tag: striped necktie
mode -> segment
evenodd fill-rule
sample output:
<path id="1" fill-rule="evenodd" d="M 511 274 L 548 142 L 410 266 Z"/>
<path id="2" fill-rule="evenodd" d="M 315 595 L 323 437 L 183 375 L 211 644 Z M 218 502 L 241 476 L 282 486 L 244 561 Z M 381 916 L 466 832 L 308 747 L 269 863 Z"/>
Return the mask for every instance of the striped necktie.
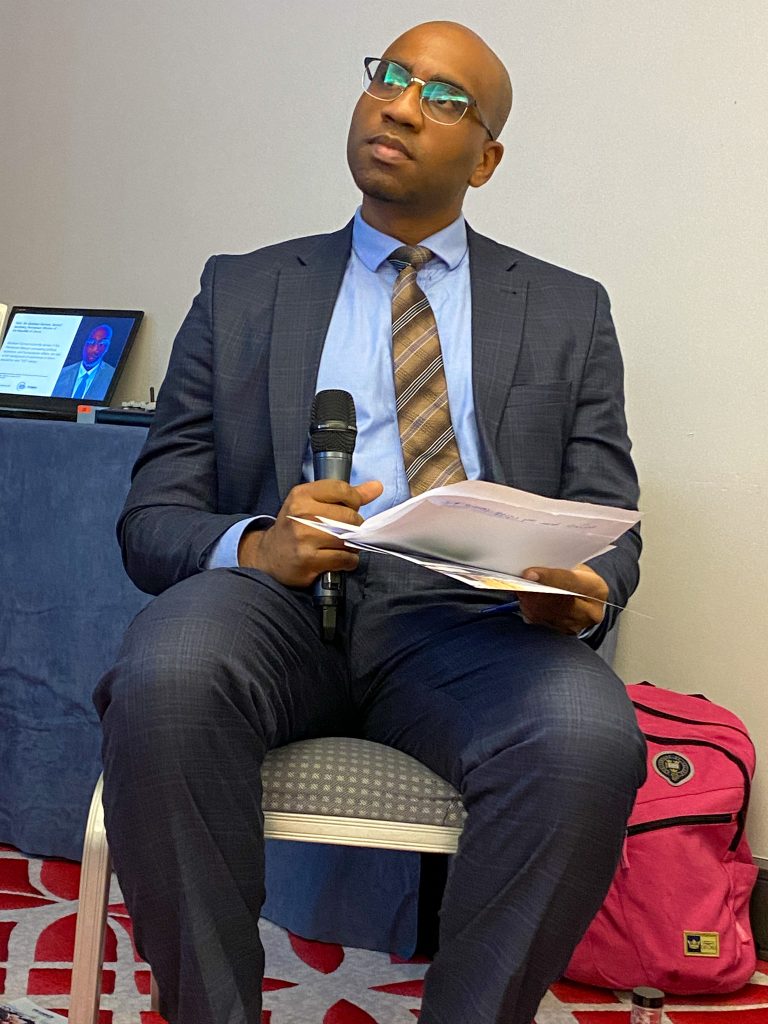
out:
<path id="1" fill-rule="evenodd" d="M 424 246 L 401 246 L 388 257 L 399 273 L 394 286 L 392 301 L 393 357 L 397 414 L 406 473 L 412 495 L 466 478 L 451 420 L 445 374 L 435 316 L 428 300 L 417 283 L 417 271 L 426 265 L 432 257 L 432 252 Z"/>
<path id="2" fill-rule="evenodd" d="M 90 380 L 89 372 L 85 372 L 82 377 L 76 388 L 74 390 L 72 396 L 74 398 L 82 398 Z"/>

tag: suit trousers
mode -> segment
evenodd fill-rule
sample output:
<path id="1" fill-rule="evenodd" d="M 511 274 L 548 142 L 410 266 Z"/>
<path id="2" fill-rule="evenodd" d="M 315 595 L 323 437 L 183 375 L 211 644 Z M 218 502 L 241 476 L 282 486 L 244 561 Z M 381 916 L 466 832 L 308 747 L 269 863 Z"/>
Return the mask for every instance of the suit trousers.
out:
<path id="1" fill-rule="evenodd" d="M 607 891 L 620 855 L 626 822 L 645 772 L 645 747 L 622 682 L 583 641 L 525 623 L 501 605 L 505 596 L 471 588 L 396 558 L 363 554 L 358 570 L 348 575 L 346 604 L 338 644 L 323 644 L 309 592 L 285 587 L 255 569 L 211 569 L 173 586 L 141 611 L 127 632 L 116 663 L 99 683 L 94 699 L 103 721 L 106 825 L 116 870 L 134 923 L 136 943 L 157 977 L 164 1012 L 172 1024 L 259 1024 L 264 958 L 257 927 L 265 890 L 260 770 L 266 751 L 288 742 L 323 735 L 357 735 L 391 745 L 419 759 L 461 791 L 467 822 L 451 866 L 440 915 L 439 950 L 426 976 L 420 1024 L 530 1024 L 546 988 L 559 977 Z"/>

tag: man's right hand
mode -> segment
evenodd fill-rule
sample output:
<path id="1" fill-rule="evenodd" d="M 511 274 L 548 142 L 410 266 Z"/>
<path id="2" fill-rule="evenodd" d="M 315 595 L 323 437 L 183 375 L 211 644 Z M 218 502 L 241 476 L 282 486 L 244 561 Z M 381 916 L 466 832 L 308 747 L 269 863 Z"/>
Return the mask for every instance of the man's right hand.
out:
<path id="1" fill-rule="evenodd" d="M 321 516 L 341 522 L 358 525 L 364 521 L 357 509 L 378 497 L 384 491 L 380 481 L 368 481 L 356 486 L 337 480 L 321 480 L 296 486 L 289 493 L 273 525 L 265 530 L 247 530 L 241 538 L 238 549 L 238 561 L 240 566 L 260 569 L 286 586 L 307 587 L 324 571 L 353 571 L 358 565 L 359 555 L 345 548 L 343 540 L 296 522 L 289 517 L 313 518 Z"/>

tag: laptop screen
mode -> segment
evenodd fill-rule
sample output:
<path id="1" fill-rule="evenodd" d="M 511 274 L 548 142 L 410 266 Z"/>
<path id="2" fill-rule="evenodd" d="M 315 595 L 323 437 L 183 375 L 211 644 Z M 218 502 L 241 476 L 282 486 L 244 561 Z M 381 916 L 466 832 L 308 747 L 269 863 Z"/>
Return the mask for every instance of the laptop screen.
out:
<path id="1" fill-rule="evenodd" d="M 12 307 L 0 352 L 0 405 L 63 415 L 74 414 L 78 404 L 107 405 L 115 390 L 144 313 L 136 310 L 104 310 L 31 307 Z"/>

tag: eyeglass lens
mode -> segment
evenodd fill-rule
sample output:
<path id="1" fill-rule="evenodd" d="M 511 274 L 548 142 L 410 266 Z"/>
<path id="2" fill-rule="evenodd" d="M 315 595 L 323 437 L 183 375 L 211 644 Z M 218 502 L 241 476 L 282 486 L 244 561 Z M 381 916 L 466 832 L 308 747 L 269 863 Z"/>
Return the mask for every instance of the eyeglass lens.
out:
<path id="1" fill-rule="evenodd" d="M 452 85 L 435 81 L 430 81 L 423 85 L 421 91 L 421 104 L 424 114 L 439 123 L 448 124 L 458 123 L 470 105 L 470 98 L 461 90 Z M 411 74 L 402 66 L 387 60 L 367 60 L 363 77 L 363 88 L 373 97 L 383 100 L 391 100 L 402 94 L 411 82 Z"/>

